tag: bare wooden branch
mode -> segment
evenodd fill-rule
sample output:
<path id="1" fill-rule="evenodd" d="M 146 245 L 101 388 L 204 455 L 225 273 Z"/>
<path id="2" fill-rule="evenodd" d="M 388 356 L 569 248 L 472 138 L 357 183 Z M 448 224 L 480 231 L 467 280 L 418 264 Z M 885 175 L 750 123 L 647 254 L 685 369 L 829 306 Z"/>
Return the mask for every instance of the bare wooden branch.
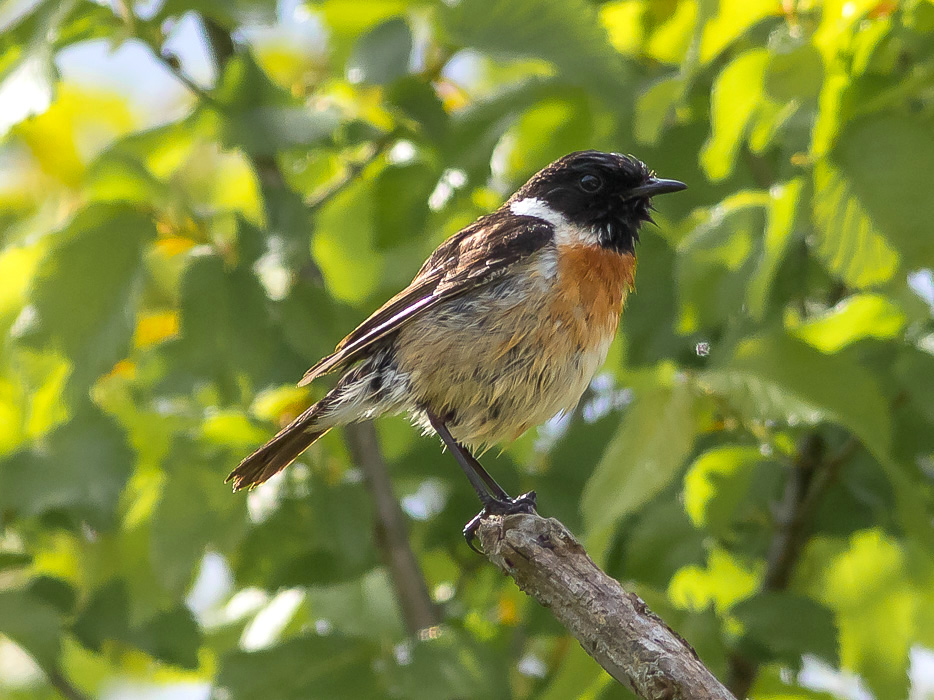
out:
<path id="1" fill-rule="evenodd" d="M 559 521 L 526 514 L 489 516 L 480 525 L 478 536 L 488 558 L 516 581 L 519 587 L 549 609 L 601 666 L 614 678 L 645 700 L 735 700 L 734 696 L 709 672 L 691 646 L 652 612 L 637 595 L 625 591 L 619 583 L 599 569 L 583 548 Z"/>
<path id="2" fill-rule="evenodd" d="M 387 465 L 380 449 L 375 429 L 371 421 L 348 425 L 344 430 L 348 447 L 355 462 L 364 473 L 366 485 L 373 499 L 377 542 L 394 586 L 407 628 L 412 634 L 441 623 L 442 617 L 431 599 L 423 572 L 411 547 L 405 516 L 393 492 Z"/>

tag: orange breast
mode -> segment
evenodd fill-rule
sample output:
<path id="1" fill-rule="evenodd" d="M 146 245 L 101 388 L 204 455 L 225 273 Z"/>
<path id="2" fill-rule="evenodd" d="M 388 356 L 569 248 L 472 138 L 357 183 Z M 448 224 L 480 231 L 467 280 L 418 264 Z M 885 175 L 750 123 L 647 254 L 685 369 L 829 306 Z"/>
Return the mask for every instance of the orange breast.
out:
<path id="1" fill-rule="evenodd" d="M 614 334 L 624 298 L 633 285 L 636 261 L 632 254 L 621 254 L 614 251 L 593 246 L 563 246 L 558 249 L 558 281 L 555 294 L 550 304 L 551 313 L 577 330 L 581 347 L 590 347 L 606 338 L 607 334 Z"/>

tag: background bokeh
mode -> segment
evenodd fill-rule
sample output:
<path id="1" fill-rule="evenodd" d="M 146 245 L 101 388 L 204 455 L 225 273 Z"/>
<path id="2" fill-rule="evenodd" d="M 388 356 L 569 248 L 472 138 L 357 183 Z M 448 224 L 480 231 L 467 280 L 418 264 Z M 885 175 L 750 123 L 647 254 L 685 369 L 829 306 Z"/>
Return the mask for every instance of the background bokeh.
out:
<path id="1" fill-rule="evenodd" d="M 934 3 L 927 0 L 449 0 L 113 0 L 7 0 L 0 7 L 0 696 L 11 700 L 69 698 L 197 700 L 308 699 L 628 698 L 551 618 L 465 545 L 459 531 L 478 504 L 451 457 L 400 418 L 326 436 L 285 473 L 250 493 L 232 495 L 222 480 L 241 458 L 327 389 L 294 387 L 305 369 L 411 277 L 439 241 L 498 205 L 534 171 L 569 151 L 588 148 L 630 152 L 690 189 L 656 201 L 658 227 L 643 232 L 636 285 L 610 358 L 578 408 L 484 460 L 511 493 L 536 488 L 542 513 L 558 517 L 582 538 L 597 561 L 646 600 L 738 694 L 761 698 L 934 698 L 934 232 Z"/>

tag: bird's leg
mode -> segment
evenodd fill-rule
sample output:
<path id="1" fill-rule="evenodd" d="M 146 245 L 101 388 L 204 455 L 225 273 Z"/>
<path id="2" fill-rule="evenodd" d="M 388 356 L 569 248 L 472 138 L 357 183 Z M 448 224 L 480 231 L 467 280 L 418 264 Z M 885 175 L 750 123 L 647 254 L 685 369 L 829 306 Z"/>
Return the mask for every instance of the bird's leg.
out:
<path id="1" fill-rule="evenodd" d="M 483 504 L 483 510 L 465 525 L 463 533 L 470 547 L 480 553 L 473 543 L 474 536 L 482 518 L 486 515 L 490 514 L 535 513 L 536 495 L 533 490 L 516 498 L 511 498 L 468 450 L 453 438 L 443 421 L 430 411 L 426 411 L 430 423 L 461 467 Z"/>

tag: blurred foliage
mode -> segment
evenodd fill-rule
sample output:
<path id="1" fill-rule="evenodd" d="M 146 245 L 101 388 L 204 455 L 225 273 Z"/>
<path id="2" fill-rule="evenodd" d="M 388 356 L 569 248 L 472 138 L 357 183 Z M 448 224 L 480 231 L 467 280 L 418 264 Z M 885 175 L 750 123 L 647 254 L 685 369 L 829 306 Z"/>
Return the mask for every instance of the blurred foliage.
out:
<path id="1" fill-rule="evenodd" d="M 934 646 L 934 324 L 932 316 L 934 249 L 934 4 L 927 0 L 459 0 L 330 0 L 274 4 L 271 0 L 169 0 L 152 3 L 39 0 L 4 6 L 0 48 L 0 638 L 0 696 L 49 699 L 70 689 L 91 697 L 149 685 L 196 687 L 218 699 L 285 698 L 629 698 L 548 616 L 464 545 L 459 529 L 478 506 L 453 461 L 399 418 L 378 423 L 381 445 L 408 518 L 410 540 L 444 624 L 415 638 L 407 632 L 396 586 L 381 557 L 371 496 L 340 434 L 328 435 L 279 478 L 249 494 L 231 495 L 222 480 L 237 461 L 324 391 L 293 388 L 305 369 L 414 274 L 424 257 L 445 237 L 494 207 L 536 170 L 569 151 L 586 148 L 633 152 L 660 173 L 689 183 L 687 192 L 659 201 L 658 228 L 643 233 L 637 286 L 604 371 L 573 415 L 532 433 L 486 463 L 510 491 L 538 489 L 542 513 L 558 516 L 585 540 L 596 558 L 693 643 L 714 673 L 762 699 L 831 697 L 795 673 L 805 662 L 850 672 L 879 700 L 907 698 L 910 650 Z M 140 115 L 120 92 L 61 78 L 62 52 L 94 41 L 135 48 L 186 92 L 169 116 Z M 201 85 L 171 50 L 172 29 L 183 19 L 199 26 L 217 78 Z M 319 29 L 302 43 L 274 30 L 285 12 Z"/>

